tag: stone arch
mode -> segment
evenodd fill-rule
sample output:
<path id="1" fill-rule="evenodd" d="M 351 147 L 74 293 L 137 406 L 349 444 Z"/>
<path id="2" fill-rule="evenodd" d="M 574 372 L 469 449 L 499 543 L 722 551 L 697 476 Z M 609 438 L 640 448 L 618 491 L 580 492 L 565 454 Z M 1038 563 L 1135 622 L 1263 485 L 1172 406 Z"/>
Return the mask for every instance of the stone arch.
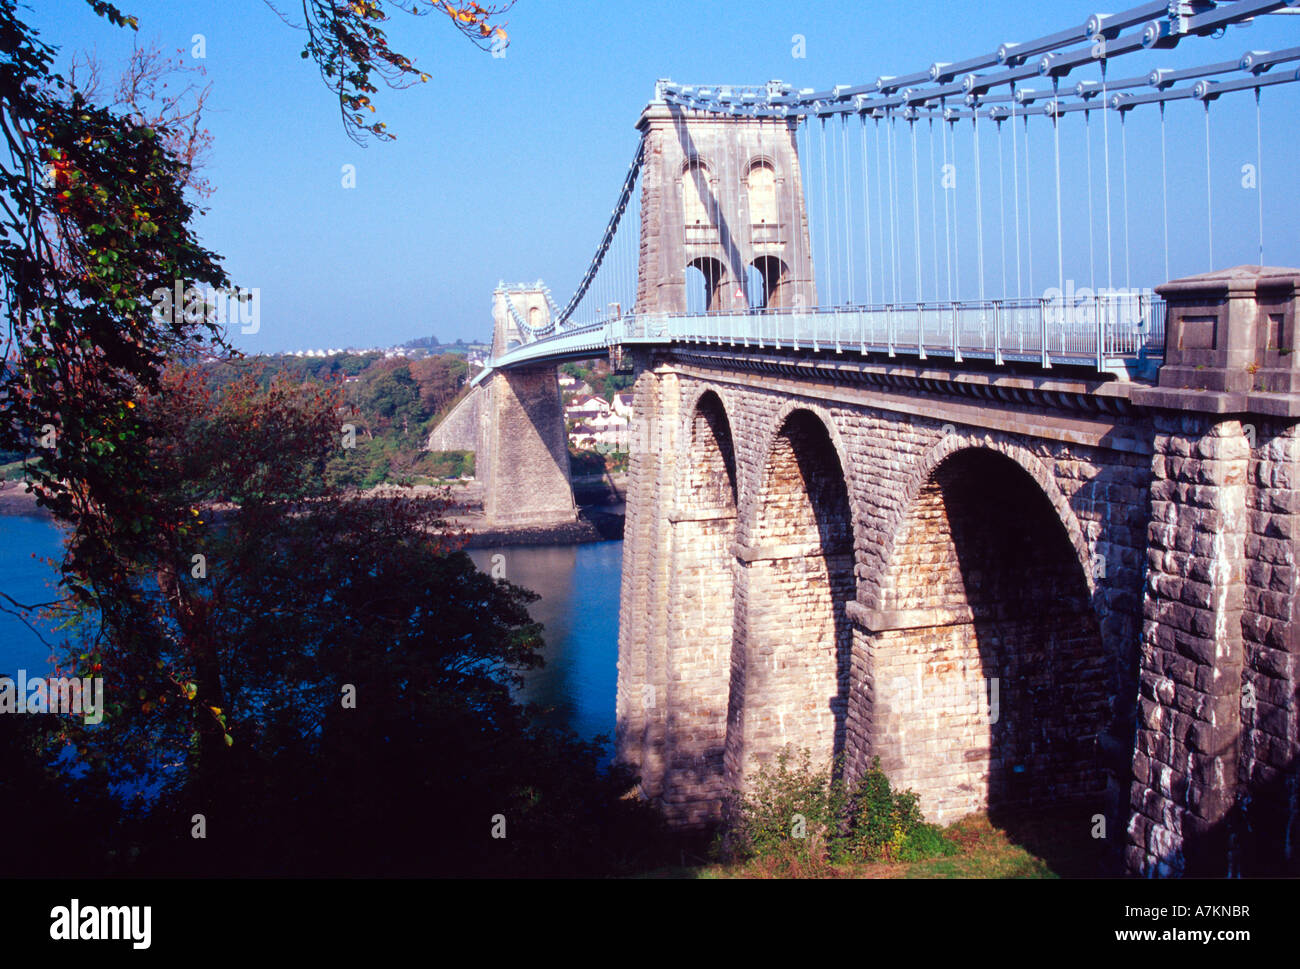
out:
<path id="1" fill-rule="evenodd" d="M 686 242 L 705 242 L 716 241 L 718 220 L 712 168 L 707 161 L 697 154 L 684 160 L 679 177 L 682 201 L 682 216 Z"/>
<path id="2" fill-rule="evenodd" d="M 734 630 L 726 739 L 726 769 L 730 786 L 741 787 L 754 768 L 770 761 L 786 744 L 809 749 L 815 759 L 827 764 L 844 750 L 852 632 L 846 609 L 854 594 L 854 525 L 841 448 L 831 423 L 809 406 L 791 406 L 780 418 L 764 446 L 755 484 L 741 494 L 741 505 L 749 509 L 738 540 Z"/>
<path id="3" fill-rule="evenodd" d="M 668 712 L 663 803 L 666 813 L 681 825 L 696 826 L 718 819 L 725 794 L 725 747 L 733 630 L 734 542 L 736 517 L 736 460 L 730 421 L 719 394 L 705 387 L 688 409 L 675 466 L 674 506 L 670 514 L 673 552 L 669 595 Z"/>
<path id="4" fill-rule="evenodd" d="M 759 287 L 761 294 L 757 300 L 751 295 L 750 303 L 753 308 L 779 308 L 787 305 L 790 273 L 786 263 L 775 255 L 759 255 L 748 266 L 756 272 L 760 282 Z"/>
<path id="5" fill-rule="evenodd" d="M 851 499 L 856 493 L 854 477 L 848 457 L 849 452 L 839 425 L 828 408 L 816 401 L 795 399 L 785 401 L 776 411 L 770 423 L 766 423 L 765 432 L 755 444 L 757 454 L 766 456 L 770 455 L 785 424 L 796 411 L 808 411 L 821 423 L 828 435 L 845 482 L 847 492 L 850 497 L 851 526 L 855 547 L 857 537 L 863 534 L 862 524 Z M 738 524 L 741 541 L 753 545 L 758 505 L 754 497 L 760 494 L 766 465 L 762 462 L 753 462 L 747 474 L 741 474 L 738 480 L 738 502 L 743 515 Z"/>
<path id="6" fill-rule="evenodd" d="M 699 389 L 686 412 L 688 416 L 683 439 L 683 452 L 677 461 L 681 472 L 677 475 L 676 506 L 679 510 L 696 511 L 726 509 L 734 521 L 737 494 L 736 461 L 730 422 L 725 404 L 715 388 Z"/>
<path id="7" fill-rule="evenodd" d="M 751 159 L 746 168 L 745 187 L 751 224 L 756 230 L 777 227 L 780 221 L 780 210 L 777 189 L 777 177 L 775 165 L 766 157 L 761 156 Z"/>
<path id="8" fill-rule="evenodd" d="M 981 434 L 952 431 L 943 435 L 917 462 L 902 489 L 892 515 L 884 524 L 882 529 L 885 539 L 879 548 L 875 563 L 866 567 L 859 597 L 865 606 L 874 607 L 879 594 L 884 569 L 894 553 L 894 548 L 900 536 L 901 527 L 909 509 L 938 466 L 953 453 L 972 448 L 982 448 L 1001 454 L 1015 463 L 1038 485 L 1058 516 L 1085 576 L 1091 598 L 1097 592 L 1091 548 L 1076 515 L 1048 467 L 1035 455 L 1020 444 Z"/>
<path id="9" fill-rule="evenodd" d="M 687 284 L 687 312 L 718 312 L 724 308 L 726 295 L 729 285 L 727 270 L 723 262 L 714 256 L 697 256 L 689 261 L 685 269 Z M 692 305 L 700 300 L 699 290 L 703 292 L 703 306 Z"/>
<path id="10" fill-rule="evenodd" d="M 1081 832 L 1094 812 L 1105 813 L 1108 787 L 1114 787 L 1102 748 L 1112 713 L 1107 657 L 1092 603 L 1090 571 L 1071 537 L 1047 472 L 1013 447 L 955 441 L 938 444 L 920 465 L 920 485 L 908 487 L 867 607 L 856 606 L 854 710 L 850 712 L 851 772 L 860 773 L 874 754 L 896 784 L 916 790 L 927 818 L 944 824 L 981 809 L 1014 832 L 1021 831 L 1027 811 L 1071 811 Z"/>

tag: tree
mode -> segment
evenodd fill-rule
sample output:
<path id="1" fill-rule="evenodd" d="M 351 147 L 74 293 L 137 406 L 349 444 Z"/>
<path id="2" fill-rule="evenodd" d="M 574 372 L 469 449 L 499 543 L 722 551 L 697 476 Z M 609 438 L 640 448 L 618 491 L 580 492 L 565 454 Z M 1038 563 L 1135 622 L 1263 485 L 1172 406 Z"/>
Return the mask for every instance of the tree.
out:
<path id="1" fill-rule="evenodd" d="M 195 210 L 186 198 L 204 142 L 198 124 L 201 108 L 191 112 L 160 100 L 158 60 L 147 53 L 134 58 L 123 86 L 108 106 L 91 101 L 101 89 L 90 61 L 75 84 L 53 71 L 54 51 L 6 3 L 0 7 L 0 280 L 4 314 L 4 362 L 0 374 L 0 451 L 42 452 L 33 474 L 38 501 L 74 529 L 62 572 L 67 588 L 83 601 L 109 602 L 138 544 L 157 531 L 180 526 L 153 504 L 144 465 L 151 431 L 136 407 L 136 395 L 156 391 L 164 362 L 230 352 L 220 326 L 199 298 L 160 314 L 159 293 L 226 289 L 229 281 L 215 254 L 201 247 L 190 226 Z M 415 6 L 369 0 L 348 4 L 309 0 L 303 5 L 308 42 L 303 56 L 315 57 L 339 98 L 348 134 L 382 133 L 382 124 L 366 125 L 360 115 L 377 76 L 399 83 L 418 74 L 408 59 L 390 49 L 380 26 L 388 6 L 415 12 Z M 491 21 L 510 4 L 489 6 L 440 0 L 429 5 L 481 45 L 504 38 Z M 135 29 L 139 23 L 106 0 L 88 0 L 93 9 L 115 26 Z"/>
<path id="2" fill-rule="evenodd" d="M 165 532 L 141 550 L 116 609 L 87 613 L 68 662 L 103 671 L 108 697 L 107 730 L 69 722 L 46 749 L 73 742 L 92 777 L 65 783 L 92 794 L 94 829 L 115 812 L 125 817 L 98 845 L 124 871 L 157 874 L 401 874 L 608 873 L 657 845 L 654 823 L 639 805 L 622 799 L 632 783 L 627 773 L 599 771 L 600 747 L 536 724 L 510 695 L 520 672 L 539 666 L 540 630 L 526 612 L 535 595 L 479 572 L 438 518 L 441 503 L 348 499 L 321 480 L 322 462 L 339 446 L 332 418 L 339 388 L 274 381 L 268 390 L 246 375 L 215 394 L 203 371 L 168 370 L 157 393 L 140 401 L 153 430 L 151 460 L 158 503 L 191 526 Z M 150 812 L 116 808 L 106 792 L 122 785 L 160 788 Z M 514 827 L 508 843 L 494 844 L 481 820 L 506 813 Z M 188 838 L 189 819 L 196 810 L 210 820 L 212 833 L 202 846 Z"/>
<path id="3" fill-rule="evenodd" d="M 431 76 L 417 69 L 410 59 L 392 50 L 380 25 L 389 19 L 385 7 L 397 9 L 417 17 L 433 13 L 447 16 L 456 29 L 482 49 L 503 47 L 508 41 L 504 26 L 494 21 L 513 6 L 514 0 L 485 5 L 454 0 L 423 0 L 426 10 L 417 3 L 404 0 L 359 0 L 345 4 L 328 0 L 303 0 L 303 21 L 293 22 L 266 0 L 285 22 L 306 32 L 308 38 L 300 56 L 317 62 L 324 82 L 338 98 L 341 117 L 348 135 L 360 145 L 368 138 L 393 139 L 382 121 L 368 121 L 362 111 L 376 112 L 370 96 L 377 91 L 373 78 L 378 77 L 396 89 L 429 80 Z"/>
<path id="4" fill-rule="evenodd" d="M 155 129 L 164 148 L 189 170 L 185 187 L 204 197 L 212 195 L 212 186 L 200 173 L 212 144 L 212 134 L 201 124 L 212 84 L 200 85 L 198 80 L 207 74 L 202 64 L 179 56 L 173 59 L 155 42 L 135 47 L 115 84 L 110 88 L 104 78 L 104 68 L 95 52 L 74 52 L 68 78 L 68 88 L 81 94 L 85 101 L 129 116 L 138 123 Z"/>
<path id="5" fill-rule="evenodd" d="M 429 414 L 436 415 L 444 411 L 458 396 L 468 375 L 468 366 L 463 357 L 453 354 L 442 354 L 425 358 L 410 364 L 410 374 L 418 386 L 421 398 Z"/>
<path id="6" fill-rule="evenodd" d="M 512 842 L 488 867 L 509 869 L 521 851 L 549 853 L 552 864 L 594 857 L 593 816 L 638 824 L 626 774 L 596 772 L 597 747 L 534 727 L 510 698 L 511 676 L 537 663 L 538 633 L 525 608 L 531 594 L 481 575 L 446 534 L 437 504 L 357 501 L 329 486 L 325 470 L 339 446 L 340 387 L 236 377 L 216 393 L 208 374 L 192 364 L 230 350 L 201 297 L 162 313 L 159 295 L 175 287 L 227 289 L 227 274 L 192 233 L 193 158 L 178 157 L 176 128 L 150 123 L 135 103 L 106 107 L 52 71 L 54 52 L 6 5 L 0 5 L 0 265 L 6 348 L 0 379 L 0 449 L 43 453 L 34 475 L 38 500 L 72 528 L 62 569 L 73 648 L 62 660 L 62 673 L 104 678 L 111 730 L 88 730 L 73 719 L 48 737 L 0 735 L 0 754 L 40 748 L 48 758 L 70 740 L 90 778 L 60 777 L 77 792 L 66 821 L 104 848 L 107 868 L 129 864 L 128 840 L 155 872 L 178 862 L 195 874 L 228 860 L 242 874 L 254 860 L 275 857 L 298 872 L 333 859 L 331 838 L 356 829 L 377 846 L 370 862 L 390 873 L 427 829 L 456 832 L 489 806 L 510 811 L 541 835 Z M 307 1 L 307 48 L 338 95 L 349 135 L 388 137 L 381 124 L 364 124 L 373 75 L 408 80 L 414 68 L 383 40 L 381 3 Z M 220 847 L 199 868 L 186 822 L 195 809 L 226 821 Z M 494 36 L 487 22 L 500 8 L 432 2 L 481 44 Z M 144 779 L 162 786 L 153 812 L 119 810 L 116 785 Z M 421 402 L 409 374 L 389 381 L 394 415 Z M 137 24 L 106 0 L 88 2 L 119 28 Z M 349 686 L 366 700 L 352 709 L 339 701 Z M 322 824 L 302 824 L 303 804 L 313 805 Z M 455 859 L 452 870 L 483 863 L 471 852 Z M 279 819 L 270 834 L 256 826 L 264 818 Z M 390 820 L 389 803 L 408 805 Z"/>
<path id="7" fill-rule="evenodd" d="M 115 569 L 115 550 L 162 526 L 142 485 L 149 430 L 134 407 L 136 393 L 156 389 L 164 359 L 222 349 L 220 331 L 205 313 L 157 315 L 150 295 L 183 279 L 193 286 L 223 287 L 228 281 L 215 256 L 198 244 L 189 226 L 194 210 L 185 197 L 188 167 L 169 152 L 159 131 L 127 115 L 93 105 L 49 69 L 54 55 L 7 6 L 0 8 L 0 124 L 5 150 L 0 155 L 0 284 L 4 293 L 5 363 L 0 386 L 0 446 L 28 451 L 40 443 L 42 460 L 33 473 L 38 500 L 74 528 L 63 577 L 75 594 L 92 599 L 103 594 Z M 111 4 L 95 2 L 96 9 L 119 24 L 127 21 Z"/>

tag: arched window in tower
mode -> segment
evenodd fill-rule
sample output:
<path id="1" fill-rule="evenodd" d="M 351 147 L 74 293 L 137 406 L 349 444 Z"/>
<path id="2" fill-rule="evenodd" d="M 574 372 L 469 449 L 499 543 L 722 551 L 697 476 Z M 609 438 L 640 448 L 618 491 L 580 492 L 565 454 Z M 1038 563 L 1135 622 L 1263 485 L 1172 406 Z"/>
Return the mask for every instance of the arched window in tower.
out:
<path id="1" fill-rule="evenodd" d="M 712 194 L 709 182 L 709 169 L 700 159 L 692 159 L 685 167 L 681 178 L 683 195 L 683 215 L 686 242 L 706 242 L 716 239 L 716 226 L 712 214 Z"/>
<path id="2" fill-rule="evenodd" d="M 775 171 L 769 162 L 761 160 L 752 164 L 749 170 L 746 184 L 751 221 L 754 229 L 755 242 L 776 241 L 779 224 L 779 214 L 777 202 L 777 191 Z"/>
<path id="3" fill-rule="evenodd" d="M 542 309 L 537 306 L 529 307 L 528 314 L 528 323 L 530 327 L 535 329 L 544 325 L 545 321 Z"/>

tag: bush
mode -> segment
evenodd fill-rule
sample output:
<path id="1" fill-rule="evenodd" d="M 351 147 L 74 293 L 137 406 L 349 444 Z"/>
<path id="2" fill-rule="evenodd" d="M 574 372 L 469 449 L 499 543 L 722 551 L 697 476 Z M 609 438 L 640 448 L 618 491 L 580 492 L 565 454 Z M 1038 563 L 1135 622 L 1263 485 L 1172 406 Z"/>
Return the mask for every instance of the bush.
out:
<path id="1" fill-rule="evenodd" d="M 569 451 L 570 457 L 570 475 L 579 476 L 593 474 L 603 474 L 606 470 L 605 457 L 593 451 L 576 449 L 571 447 Z"/>
<path id="2" fill-rule="evenodd" d="M 896 792 L 875 757 L 867 773 L 849 791 L 839 769 L 812 767 L 810 751 L 785 748 L 778 755 L 775 766 L 760 767 L 749 792 L 733 794 L 727 827 L 720 845 L 723 855 L 738 859 L 778 856 L 817 862 L 855 860 L 915 861 L 957 851 L 937 826 L 924 822 L 917 795 L 909 790 Z"/>
<path id="3" fill-rule="evenodd" d="M 958 852 L 957 846 L 945 837 L 942 831 L 937 825 L 923 823 L 906 835 L 899 846 L 895 856 L 896 860 L 903 862 L 917 861 L 935 857 L 952 855 Z"/>
<path id="4" fill-rule="evenodd" d="M 733 811 L 734 823 L 725 842 L 727 852 L 743 857 L 759 857 L 771 855 L 791 855 L 807 860 L 822 860 L 833 853 L 842 841 L 842 828 L 846 805 L 842 781 L 832 780 L 829 770 L 813 770 L 809 751 L 802 750 L 796 763 L 793 750 L 786 748 L 779 753 L 775 767 L 763 766 L 759 770 L 751 792 L 736 798 Z"/>

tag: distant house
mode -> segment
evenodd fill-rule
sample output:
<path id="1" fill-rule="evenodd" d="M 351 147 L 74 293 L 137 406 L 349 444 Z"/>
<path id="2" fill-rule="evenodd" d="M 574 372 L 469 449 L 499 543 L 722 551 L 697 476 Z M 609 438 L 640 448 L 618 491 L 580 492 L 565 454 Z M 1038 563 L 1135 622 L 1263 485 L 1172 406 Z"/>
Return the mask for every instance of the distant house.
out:
<path id="1" fill-rule="evenodd" d="M 627 450 L 629 435 L 628 424 L 621 422 L 609 426 L 592 423 L 580 422 L 572 430 L 569 437 L 572 445 L 579 448 L 594 448 L 601 444 L 618 450 Z"/>
<path id="2" fill-rule="evenodd" d="M 603 429 L 620 428 L 625 429 L 630 426 L 630 422 L 625 418 L 613 413 L 606 413 L 589 417 L 585 422 L 593 427 Z"/>
<path id="3" fill-rule="evenodd" d="M 612 407 L 614 413 L 622 417 L 631 418 L 632 412 L 634 395 L 630 392 L 619 392 L 614 395 Z"/>
<path id="4" fill-rule="evenodd" d="M 603 417 L 611 412 L 610 405 L 602 399 L 585 394 L 576 394 L 565 409 L 565 415 L 567 419 L 581 421 L 596 417 Z"/>
<path id="5" fill-rule="evenodd" d="M 561 372 L 558 376 L 559 387 L 567 389 L 576 387 L 577 381 L 572 375 Z"/>

